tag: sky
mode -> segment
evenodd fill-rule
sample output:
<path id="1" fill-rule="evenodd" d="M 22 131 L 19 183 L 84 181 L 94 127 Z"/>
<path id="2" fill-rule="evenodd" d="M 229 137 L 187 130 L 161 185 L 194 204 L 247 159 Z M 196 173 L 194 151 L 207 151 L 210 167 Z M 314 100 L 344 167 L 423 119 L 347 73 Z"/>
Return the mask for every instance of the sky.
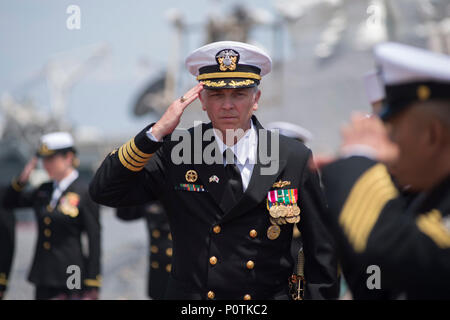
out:
<path id="1" fill-rule="evenodd" d="M 201 25 L 210 10 L 226 14 L 230 6 L 241 1 L 224 1 L 202 0 L 181 1 L 169 0 L 162 1 L 126 0 L 85 0 L 81 1 L 51 0 L 42 1 L 32 0 L 8 1 L 0 1 L 0 96 L 6 92 L 12 93 L 16 98 L 31 97 L 43 112 L 50 112 L 49 87 L 41 73 L 49 61 L 67 61 L 61 65 L 70 65 L 75 59 L 86 58 L 96 46 L 105 45 L 109 48 L 106 57 L 89 66 L 88 70 L 73 87 L 68 96 L 67 107 L 67 119 L 75 126 L 83 126 L 94 127 L 104 134 L 118 136 L 136 132 L 154 119 L 148 116 L 137 118 L 132 114 L 132 106 L 139 93 L 151 79 L 164 70 L 171 53 L 173 37 L 173 28 L 166 17 L 169 9 L 177 7 L 188 25 Z M 203 44 L 204 37 L 201 28 L 189 33 L 182 51 L 184 55 Z M 66 12 L 69 5 L 77 5 L 80 9 L 80 29 L 69 30 L 66 23 L 71 14 Z M 266 0 L 248 0 L 244 3 L 250 7 L 265 9 L 275 14 L 272 1 Z"/>

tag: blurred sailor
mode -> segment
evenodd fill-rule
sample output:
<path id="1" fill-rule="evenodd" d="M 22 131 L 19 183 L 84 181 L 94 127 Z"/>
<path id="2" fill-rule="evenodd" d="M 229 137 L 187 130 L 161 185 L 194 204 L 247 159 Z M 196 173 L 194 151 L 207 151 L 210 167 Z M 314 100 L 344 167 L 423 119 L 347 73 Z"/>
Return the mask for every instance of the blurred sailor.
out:
<path id="1" fill-rule="evenodd" d="M 165 292 L 172 266 L 172 238 L 168 219 L 161 202 L 154 201 L 141 206 L 117 208 L 116 214 L 118 218 L 125 221 L 129 221 L 144 218 L 146 222 L 149 236 L 149 267 L 147 293 L 150 299 L 159 300 L 164 298 Z"/>
<path id="2" fill-rule="evenodd" d="M 371 290 L 384 289 L 397 293 L 397 297 L 413 299 L 426 298 L 450 298 L 450 156 L 450 57 L 414 47 L 393 43 L 385 43 L 375 47 L 375 58 L 385 90 L 386 95 L 380 115 L 385 124 L 376 116 L 355 115 L 350 123 L 343 131 L 343 143 L 340 151 L 342 158 L 323 169 L 323 179 L 331 213 L 328 217 L 328 222 L 333 228 L 342 248 L 341 257 L 354 274 L 366 275 L 366 286 Z M 412 191 L 419 192 L 413 201 L 402 196 L 392 181 L 390 173 L 402 187 L 408 185 Z"/>
<path id="3" fill-rule="evenodd" d="M 77 161 L 73 138 L 68 132 L 54 132 L 42 136 L 37 156 L 41 158 L 44 167 L 51 181 L 44 183 L 34 190 L 24 190 L 30 175 L 37 163 L 38 158 L 32 158 L 24 169 L 19 178 L 13 180 L 12 184 L 5 194 L 3 201 L 4 206 L 11 209 L 15 208 L 30 207 L 34 209 L 35 214 L 38 225 L 38 237 L 32 266 L 28 278 L 36 287 L 35 299 L 96 299 L 101 284 L 100 267 L 100 234 L 99 207 L 91 199 L 88 193 L 87 186 L 78 178 L 79 174 L 75 167 Z M 83 252 L 81 240 L 82 234 L 86 234 L 89 242 L 87 256 Z M 68 279 L 72 274 L 78 278 Z"/>
<path id="4" fill-rule="evenodd" d="M 3 299 L 8 286 L 9 276 L 13 260 L 15 241 L 15 218 L 11 211 L 0 206 L 0 299 Z M 5 191 L 5 186 L 0 189 L 0 197 L 2 198 Z"/>

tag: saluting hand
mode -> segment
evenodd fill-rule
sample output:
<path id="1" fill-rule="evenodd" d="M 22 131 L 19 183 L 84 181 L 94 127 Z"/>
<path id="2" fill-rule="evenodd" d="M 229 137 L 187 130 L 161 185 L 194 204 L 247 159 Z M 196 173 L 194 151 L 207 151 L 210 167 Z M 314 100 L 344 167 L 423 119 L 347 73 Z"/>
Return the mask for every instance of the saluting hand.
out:
<path id="1" fill-rule="evenodd" d="M 24 184 L 28 182 L 31 173 L 35 168 L 37 164 L 38 160 L 39 159 L 35 156 L 31 158 L 24 168 L 18 180 L 19 183 Z"/>
<path id="2" fill-rule="evenodd" d="M 342 134 L 343 142 L 341 146 L 341 151 L 345 151 L 354 146 L 364 146 L 370 148 L 377 160 L 386 164 L 392 164 L 398 159 L 399 153 L 399 149 L 397 145 L 390 140 L 387 130 L 380 118 L 376 116 L 367 116 L 360 113 L 356 113 L 352 115 L 351 123 L 342 128 Z"/>
<path id="3" fill-rule="evenodd" d="M 194 87 L 192 88 L 180 98 L 174 101 L 168 108 L 159 121 L 156 122 L 152 128 L 152 133 L 155 138 L 159 141 L 165 136 L 172 133 L 175 129 L 179 123 L 182 115 L 186 107 L 196 100 L 203 89 L 203 84 L 199 83 Z"/>

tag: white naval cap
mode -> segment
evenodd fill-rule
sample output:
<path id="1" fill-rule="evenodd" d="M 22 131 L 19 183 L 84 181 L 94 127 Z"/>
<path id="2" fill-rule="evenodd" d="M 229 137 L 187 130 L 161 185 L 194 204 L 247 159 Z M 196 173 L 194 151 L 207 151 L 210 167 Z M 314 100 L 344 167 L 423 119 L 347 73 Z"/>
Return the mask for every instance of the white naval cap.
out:
<path id="1" fill-rule="evenodd" d="M 238 88 L 253 87 L 258 85 L 262 77 L 270 72 L 272 63 L 270 56 L 261 49 L 255 46 L 246 43 L 231 41 L 221 41 L 208 44 L 193 51 L 186 59 L 185 63 L 186 67 L 191 74 L 197 77 L 197 80 L 202 82 L 205 88 L 209 89 Z"/>
<path id="2" fill-rule="evenodd" d="M 42 157 L 46 157 L 51 156 L 59 152 L 70 151 L 75 151 L 74 146 L 74 141 L 72 137 L 69 133 L 65 132 L 55 132 L 43 135 L 40 140 L 40 145 L 37 154 Z"/>
<path id="3" fill-rule="evenodd" d="M 424 101 L 432 99 L 450 99 L 450 56 L 403 44 L 387 42 L 377 45 L 374 50 L 375 61 L 380 71 L 380 76 L 384 84 L 386 96 L 383 109 L 380 115 L 383 119 L 387 119 L 392 115 L 401 110 L 415 101 Z"/>
<path id="4" fill-rule="evenodd" d="M 278 122 L 272 122 L 268 124 L 267 123 L 266 129 L 271 130 L 273 130 L 278 129 L 280 134 L 296 139 L 297 139 L 305 143 L 309 142 L 308 141 L 312 140 L 313 136 L 311 132 L 304 128 L 298 125 L 296 125 L 292 123 L 280 121 L 276 121 Z"/>
<path id="5" fill-rule="evenodd" d="M 375 103 L 383 100 L 385 96 L 383 84 L 380 81 L 378 72 L 374 71 L 367 73 L 364 76 L 364 82 L 366 93 L 366 95 L 370 103 Z"/>

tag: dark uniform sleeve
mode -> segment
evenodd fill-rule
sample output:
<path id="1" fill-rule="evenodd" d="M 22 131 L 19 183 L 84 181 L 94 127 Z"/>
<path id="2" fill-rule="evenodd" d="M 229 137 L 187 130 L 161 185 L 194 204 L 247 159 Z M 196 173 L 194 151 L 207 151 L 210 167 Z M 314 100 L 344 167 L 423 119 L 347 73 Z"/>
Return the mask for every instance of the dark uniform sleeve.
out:
<path id="1" fill-rule="evenodd" d="M 137 136 L 109 154 L 105 159 L 96 173 L 90 184 L 89 192 L 94 201 L 100 204 L 113 207 L 122 207 L 140 205 L 157 199 L 157 190 L 158 186 L 164 185 L 164 159 L 163 154 L 160 148 L 164 143 L 151 141 L 146 134 L 151 125 L 140 132 Z"/>
<path id="2" fill-rule="evenodd" d="M 15 229 L 15 221 L 13 212 L 4 208 L 0 208 L 0 293 L 1 293 L 6 291 L 8 283 L 8 279 L 12 264 L 14 251 Z M 2 188 L 1 192 L 2 196 L 4 194 L 4 190 Z M 0 294 L 0 298 L 1 300 L 2 294 Z"/>
<path id="3" fill-rule="evenodd" d="M 323 192 L 321 189 L 317 172 L 310 170 L 306 163 L 304 170 L 303 181 L 299 189 L 299 196 L 300 208 L 305 214 L 301 215 L 301 220 L 299 224 L 299 228 L 302 235 L 303 247 L 305 258 L 305 276 L 306 282 L 305 295 L 305 299 L 334 299 L 338 298 L 339 290 L 339 280 L 337 268 L 337 260 L 336 253 L 332 239 L 321 219 L 321 211 L 326 210 L 326 204 Z"/>
<path id="4" fill-rule="evenodd" d="M 3 196 L 2 202 L 4 207 L 9 209 L 20 208 L 32 207 L 34 198 L 37 190 L 24 190 L 25 186 L 19 183 L 17 179 L 13 179 L 11 184 L 6 190 Z"/>
<path id="5" fill-rule="evenodd" d="M 146 211 L 146 206 L 144 205 L 140 205 L 142 206 L 128 207 L 118 208 L 116 212 L 116 216 L 120 219 L 126 221 L 136 220 L 142 218 L 144 215 Z"/>
<path id="6" fill-rule="evenodd" d="M 89 249 L 89 254 L 86 260 L 86 266 L 84 284 L 86 288 L 97 288 L 101 287 L 101 231 L 99 215 L 99 208 L 98 204 L 94 203 L 86 190 L 82 197 L 80 205 L 82 212 L 82 218 L 84 229 L 88 237 Z"/>
<path id="7" fill-rule="evenodd" d="M 423 288 L 433 288 L 437 296 L 450 296 L 450 272 L 450 233 L 442 224 L 442 213 L 438 208 L 418 215 L 405 214 L 405 200 L 399 194 L 385 166 L 363 157 L 353 157 L 348 159 L 338 161 L 326 167 L 323 172 L 323 180 L 330 208 L 328 222 L 333 226 L 342 245 L 352 252 L 350 263 L 358 264 L 366 268 L 371 265 L 377 265 L 381 270 L 381 288 L 392 287 L 393 291 L 399 288 L 406 291 L 411 290 L 418 292 Z"/>

